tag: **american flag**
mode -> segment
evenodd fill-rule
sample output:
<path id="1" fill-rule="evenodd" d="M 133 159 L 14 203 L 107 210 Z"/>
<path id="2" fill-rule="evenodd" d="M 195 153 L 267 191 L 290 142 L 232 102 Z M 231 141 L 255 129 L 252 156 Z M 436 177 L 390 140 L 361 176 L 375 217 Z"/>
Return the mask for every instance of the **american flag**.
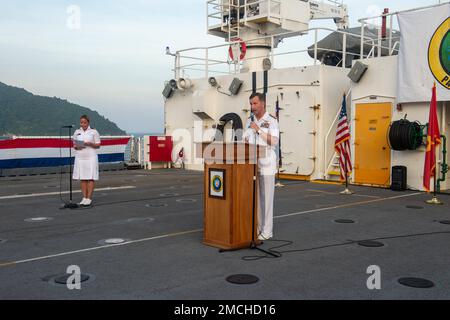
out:
<path id="1" fill-rule="evenodd" d="M 336 138 L 335 143 L 335 149 L 339 155 L 341 180 L 346 178 L 345 174 L 348 176 L 352 171 L 351 155 L 350 146 L 350 131 L 348 123 L 347 113 L 346 106 L 346 97 L 345 94 L 343 98 L 342 107 L 339 116 Z"/>

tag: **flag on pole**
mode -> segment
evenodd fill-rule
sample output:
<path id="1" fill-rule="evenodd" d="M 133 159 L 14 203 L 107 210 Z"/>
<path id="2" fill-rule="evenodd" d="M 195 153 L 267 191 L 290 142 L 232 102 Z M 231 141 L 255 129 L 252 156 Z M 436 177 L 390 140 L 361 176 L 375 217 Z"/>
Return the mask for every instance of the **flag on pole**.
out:
<path id="1" fill-rule="evenodd" d="M 339 115 L 335 145 L 335 150 L 339 155 L 341 179 L 345 180 L 352 171 L 351 155 L 350 146 L 350 131 L 348 123 L 346 103 L 346 96 L 344 93 L 343 100 L 341 110 Z"/>
<path id="2" fill-rule="evenodd" d="M 436 147 L 441 144 L 440 133 L 437 115 L 437 106 L 436 87 L 436 83 L 432 90 L 432 96 L 430 108 L 428 129 L 427 138 L 427 145 L 425 161 L 424 174 L 424 179 L 423 184 L 426 191 L 430 193 L 430 181 L 432 176 L 436 180 Z"/>

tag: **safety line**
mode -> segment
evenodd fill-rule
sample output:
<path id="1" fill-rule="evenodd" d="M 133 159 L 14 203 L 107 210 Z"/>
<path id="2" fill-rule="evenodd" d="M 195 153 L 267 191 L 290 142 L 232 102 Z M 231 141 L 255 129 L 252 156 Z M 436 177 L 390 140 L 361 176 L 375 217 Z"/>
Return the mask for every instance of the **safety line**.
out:
<path id="1" fill-rule="evenodd" d="M 422 193 L 415 193 L 411 194 L 392 197 L 384 198 L 377 199 L 351 203 L 329 207 L 316 209 L 309 210 L 295 213 L 288 214 L 277 216 L 274 217 L 274 219 L 287 217 L 300 215 L 315 212 L 325 211 L 329 210 L 342 208 L 354 206 L 379 202 L 388 200 L 392 200 L 419 195 Z"/>
<path id="2" fill-rule="evenodd" d="M 22 260 L 12 262 L 4 263 L 0 263 L 0 267 L 4 267 L 36 261 L 44 260 L 52 258 L 64 256 L 71 255 L 79 253 L 88 252 L 103 249 L 127 245 L 159 239 L 189 234 L 193 233 L 197 233 L 202 231 L 202 229 L 198 229 L 196 230 L 185 231 L 181 232 L 168 234 L 147 238 L 136 240 L 127 241 L 122 243 L 100 246 L 89 248 L 67 252 L 51 255 Z"/>
<path id="3" fill-rule="evenodd" d="M 1 196 L 0 195 L 0 200 L 17 199 L 35 197 L 51 196 L 55 195 L 59 195 L 60 193 L 59 191 L 57 192 L 41 193 L 37 193 L 21 195 Z M 120 187 L 114 187 L 100 188 L 94 190 L 96 191 L 110 191 L 117 190 L 134 189 L 137 187 L 135 186 L 124 186 Z M 68 194 L 71 192 L 69 191 L 63 191 L 61 194 Z M 81 193 L 81 190 L 74 190 L 73 193 Z"/>

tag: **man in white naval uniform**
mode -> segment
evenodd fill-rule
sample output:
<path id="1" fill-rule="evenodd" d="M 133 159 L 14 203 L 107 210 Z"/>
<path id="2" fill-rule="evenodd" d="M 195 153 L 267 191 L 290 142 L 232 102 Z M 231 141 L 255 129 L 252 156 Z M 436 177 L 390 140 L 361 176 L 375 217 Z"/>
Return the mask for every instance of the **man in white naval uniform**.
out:
<path id="1" fill-rule="evenodd" d="M 267 148 L 266 157 L 263 159 L 258 159 L 259 183 L 258 222 L 258 240 L 267 240 L 273 237 L 273 209 L 274 197 L 275 175 L 277 171 L 277 159 L 275 149 L 279 141 L 279 128 L 277 119 L 268 113 L 266 109 L 265 95 L 260 93 L 255 93 L 250 96 L 250 100 L 252 115 L 247 121 L 244 136 L 245 141 L 251 144 L 255 144 L 255 138 L 257 144 Z"/>

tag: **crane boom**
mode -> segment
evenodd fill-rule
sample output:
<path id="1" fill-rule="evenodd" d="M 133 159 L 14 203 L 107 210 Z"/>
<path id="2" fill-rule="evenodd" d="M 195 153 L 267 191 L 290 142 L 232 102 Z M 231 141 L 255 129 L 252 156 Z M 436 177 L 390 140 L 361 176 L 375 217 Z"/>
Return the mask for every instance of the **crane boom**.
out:
<path id="1" fill-rule="evenodd" d="M 328 19 L 333 19 L 339 29 L 347 29 L 349 24 L 348 17 L 348 13 L 347 6 L 342 3 L 335 1 L 326 1 L 328 2 L 320 1 L 310 0 L 311 16 L 311 20 Z"/>

